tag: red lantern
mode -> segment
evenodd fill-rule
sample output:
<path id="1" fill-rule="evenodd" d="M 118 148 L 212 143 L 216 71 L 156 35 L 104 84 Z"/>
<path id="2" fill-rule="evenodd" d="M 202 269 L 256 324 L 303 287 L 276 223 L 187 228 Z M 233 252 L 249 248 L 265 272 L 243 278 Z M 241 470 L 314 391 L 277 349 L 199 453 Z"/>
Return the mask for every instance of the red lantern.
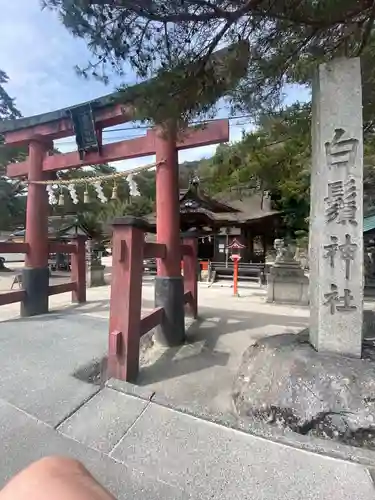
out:
<path id="1" fill-rule="evenodd" d="M 230 257 L 234 264 L 233 283 L 233 287 L 234 295 L 237 296 L 238 294 L 238 265 L 241 258 L 240 251 L 242 249 L 246 246 L 241 243 L 235 238 L 234 238 L 231 243 L 227 247 L 227 248 L 231 253 Z"/>

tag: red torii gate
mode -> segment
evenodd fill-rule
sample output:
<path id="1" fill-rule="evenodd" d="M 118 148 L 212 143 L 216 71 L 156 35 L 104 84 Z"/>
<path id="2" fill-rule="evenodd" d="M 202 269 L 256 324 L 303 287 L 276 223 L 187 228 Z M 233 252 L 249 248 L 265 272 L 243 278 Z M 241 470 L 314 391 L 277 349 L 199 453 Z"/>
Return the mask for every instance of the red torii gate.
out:
<path id="1" fill-rule="evenodd" d="M 6 145 L 28 146 L 29 154 L 26 161 L 9 165 L 6 172 L 9 177 L 28 177 L 28 187 L 25 243 L 26 255 L 23 282 L 24 292 L 21 303 L 21 315 L 26 316 L 48 313 L 49 278 L 48 267 L 48 200 L 45 186 L 37 182 L 49 179 L 51 173 L 59 170 L 156 154 L 156 188 L 157 244 L 144 244 L 144 231 L 148 229 L 142 219 L 126 218 L 114 222 L 113 277 L 111 296 L 110 327 L 110 372 L 119 378 L 131 380 L 138 372 L 139 338 L 130 342 L 131 330 L 136 324 L 140 334 L 159 324 L 159 339 L 168 345 L 175 345 L 183 342 L 185 334 L 184 319 L 184 308 L 186 300 L 190 301 L 196 315 L 196 269 L 192 259 L 186 259 L 186 255 L 196 258 L 196 246 L 192 240 L 181 246 L 179 213 L 178 164 L 178 150 L 229 141 L 229 120 L 217 120 L 208 122 L 203 129 L 190 128 L 180 131 L 170 127 L 166 130 L 162 125 L 148 131 L 146 136 L 109 144 L 102 144 L 102 132 L 104 128 L 131 121 L 134 109 L 115 103 L 108 96 L 72 109 L 65 109 L 41 115 L 0 123 L 0 134 L 4 135 Z M 155 285 L 155 311 L 141 324 L 140 319 L 141 255 L 151 255 L 158 258 L 158 273 Z M 76 134 L 80 152 L 53 155 L 53 140 Z M 78 288 L 86 285 L 82 278 L 82 256 L 75 272 L 78 285 L 75 296 L 78 301 L 85 301 L 85 291 Z M 79 142 L 77 134 L 77 120 L 86 125 L 86 148 Z M 182 254 L 185 254 L 185 289 L 180 267 Z M 186 292 L 186 283 L 190 289 Z"/>

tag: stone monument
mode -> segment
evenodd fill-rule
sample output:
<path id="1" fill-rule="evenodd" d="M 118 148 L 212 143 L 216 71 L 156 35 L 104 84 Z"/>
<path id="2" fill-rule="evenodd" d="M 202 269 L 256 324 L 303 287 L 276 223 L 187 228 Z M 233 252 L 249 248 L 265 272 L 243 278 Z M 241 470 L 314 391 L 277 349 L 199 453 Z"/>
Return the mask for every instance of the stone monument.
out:
<path id="1" fill-rule="evenodd" d="M 320 66 L 313 88 L 313 105 L 312 130 L 313 158 L 311 186 L 310 247 L 310 332 L 277 335 L 260 339 L 246 350 L 233 389 L 233 399 L 239 415 L 275 424 L 302 434 L 321 437 L 363 446 L 375 447 L 375 368 L 374 311 L 367 311 L 363 320 L 363 156 L 361 75 L 359 59 L 339 59 Z"/>
<path id="2" fill-rule="evenodd" d="M 101 263 L 101 259 L 93 257 L 87 265 L 87 287 L 97 287 L 106 285 L 105 278 L 104 269 L 105 271 L 105 266 Z"/>
<path id="3" fill-rule="evenodd" d="M 88 240 L 86 246 L 86 277 L 87 287 L 95 287 L 102 286 L 106 285 L 104 271 L 106 267 L 102 264 L 101 257 L 101 253 L 100 255 L 96 252 L 94 252 L 93 246 L 93 242 L 90 240 Z"/>
<path id="4" fill-rule="evenodd" d="M 274 243 L 274 247 L 277 253 L 275 261 L 267 278 L 267 302 L 272 302 L 284 304 L 289 304 L 308 305 L 308 294 L 309 280 L 305 275 L 301 265 L 294 259 L 295 249 L 291 244 L 285 244 L 284 240 L 276 239 Z"/>
<path id="5" fill-rule="evenodd" d="M 310 325 L 309 336 L 311 344 L 319 351 L 327 351 L 355 357 L 361 357 L 363 310 L 363 145 L 361 71 L 359 58 L 348 59 L 344 58 L 324 64 L 319 67 L 313 87 L 312 144 L 311 202 L 310 223 Z"/>

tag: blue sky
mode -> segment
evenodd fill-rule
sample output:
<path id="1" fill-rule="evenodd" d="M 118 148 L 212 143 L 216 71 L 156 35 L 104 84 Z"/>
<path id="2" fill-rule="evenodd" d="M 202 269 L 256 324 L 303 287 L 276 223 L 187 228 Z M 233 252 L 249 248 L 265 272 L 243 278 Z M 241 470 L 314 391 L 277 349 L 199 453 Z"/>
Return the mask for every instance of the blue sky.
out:
<path id="1" fill-rule="evenodd" d="M 0 54 L 0 68 L 8 74 L 10 81 L 6 89 L 11 96 L 16 98 L 16 104 L 24 116 L 33 115 L 76 104 L 112 92 L 124 81 L 114 74 L 107 86 L 92 79 L 86 80 L 76 75 L 74 65 L 84 65 L 91 56 L 83 40 L 73 37 L 60 22 L 56 14 L 48 10 L 41 11 L 39 0 L 12 0 L 2 2 L 0 24 L 2 47 Z M 180 161 L 199 159 L 211 156 L 215 149 L 214 145 L 180 152 Z M 230 141 L 240 140 L 242 129 L 251 130 L 250 119 L 231 122 Z M 120 140 L 141 135 L 143 130 L 136 130 L 108 132 L 105 136 L 107 140 Z M 307 99 L 309 94 L 305 89 L 294 87 L 287 92 L 286 102 L 303 101 Z M 143 159 L 117 162 L 116 166 L 122 170 L 155 161 L 151 156 Z M 59 149 L 63 151 L 73 150 L 75 146 L 73 137 L 60 141 Z M 126 76 L 126 84 L 135 82 L 134 75 L 130 74 Z M 133 127 L 129 123 L 121 127 Z"/>

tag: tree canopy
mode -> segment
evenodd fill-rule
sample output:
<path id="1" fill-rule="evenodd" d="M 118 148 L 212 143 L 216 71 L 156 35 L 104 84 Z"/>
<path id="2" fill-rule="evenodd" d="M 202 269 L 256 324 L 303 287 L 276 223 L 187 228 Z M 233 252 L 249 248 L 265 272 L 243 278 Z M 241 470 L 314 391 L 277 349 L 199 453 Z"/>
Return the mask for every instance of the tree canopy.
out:
<path id="1" fill-rule="evenodd" d="M 211 158 L 201 162 L 198 172 L 203 187 L 213 195 L 220 192 L 233 191 L 237 197 L 244 193 L 263 192 L 269 192 L 275 209 L 282 211 L 286 230 L 291 237 L 302 236 L 306 234 L 308 228 L 310 171 L 311 161 L 311 146 L 310 123 L 311 108 L 309 104 L 296 104 L 282 110 L 278 113 L 271 116 L 265 116 L 260 119 L 260 125 L 256 131 L 243 135 L 242 140 L 231 145 L 222 145 L 218 147 L 215 155 Z"/>
<path id="2" fill-rule="evenodd" d="M 313 65 L 338 55 L 363 55 L 365 61 L 366 81 L 373 82 L 375 75 L 372 62 L 375 48 L 374 34 L 375 0 L 242 0 L 238 1 L 224 0 L 108 0 L 43 0 L 43 4 L 57 10 L 64 24 L 74 35 L 85 39 L 94 56 L 86 68 L 80 68 L 83 74 L 108 80 L 108 68 L 123 75 L 129 64 L 141 79 L 146 79 L 170 70 L 179 74 L 178 82 L 181 92 L 198 80 L 207 78 L 207 63 L 213 51 L 240 41 L 247 41 L 250 53 L 246 74 L 226 93 L 233 107 L 253 113 L 271 109 L 280 104 L 286 82 L 309 83 Z M 163 98 L 166 104 L 171 91 L 170 85 L 165 85 L 157 91 L 164 93 Z M 220 81 L 210 81 L 209 86 L 220 85 Z M 192 107 L 199 95 L 191 96 Z"/>
<path id="3" fill-rule="evenodd" d="M 6 230 L 14 227 L 15 224 L 22 224 L 24 219 L 25 209 L 25 202 L 24 197 L 20 196 L 24 190 L 24 186 L 22 182 L 18 181 L 12 181 L 6 177 L 6 167 L 8 163 L 23 160 L 26 154 L 23 148 L 5 147 L 3 137 L 0 135 L 0 230 Z M 19 118 L 21 114 L 15 105 L 14 99 L 9 96 L 4 87 L 8 81 L 8 77 L 4 71 L 0 70 L 0 120 Z"/>
<path id="4" fill-rule="evenodd" d="M 148 119 L 159 122 L 177 114 L 178 110 L 189 108 L 191 113 L 182 114 L 184 119 L 213 112 L 216 98 L 224 93 L 233 113 L 250 113 L 257 121 L 258 129 L 236 144 L 219 146 L 213 158 L 201 162 L 198 168 L 204 187 L 213 194 L 224 190 L 244 187 L 270 191 L 275 207 L 282 210 L 287 228 L 293 235 L 306 231 L 309 207 L 309 183 L 311 148 L 310 129 L 311 109 L 309 104 L 281 108 L 287 83 L 310 85 L 314 68 L 320 63 L 338 56 L 361 56 L 364 103 L 365 159 L 365 203 L 373 207 L 375 199 L 375 175 L 373 170 L 375 119 L 375 0 L 171 0 L 167 2 L 163 0 L 43 0 L 43 5 L 56 10 L 67 29 L 76 36 L 84 39 L 93 55 L 87 66 L 76 69 L 85 77 L 93 76 L 108 82 L 110 73 L 116 72 L 123 76 L 129 68 L 142 80 L 159 77 L 143 87 L 141 102 L 154 103 L 155 110 L 145 115 Z M 225 70 L 235 78 L 226 78 L 221 74 L 210 76 L 217 64 L 211 60 L 214 51 L 234 45 L 247 48 L 233 58 Z M 238 71 L 237 66 L 245 65 L 245 72 Z"/>
<path id="5" fill-rule="evenodd" d="M 155 173 L 145 171 L 134 176 L 139 192 L 139 196 L 130 196 L 129 186 L 125 178 L 119 178 L 115 180 L 107 180 L 102 183 L 103 193 L 109 202 L 104 204 L 98 199 L 93 183 L 75 185 L 79 203 L 74 204 L 66 189 L 60 190 L 54 190 L 57 197 L 62 193 L 64 194 L 64 205 L 53 205 L 52 211 L 53 215 L 75 214 L 78 220 L 86 229 L 92 238 L 100 241 L 107 238 L 110 231 L 109 226 L 113 219 L 125 215 L 143 216 L 153 211 L 155 196 Z M 57 176 L 59 180 L 71 180 L 74 186 L 74 179 L 113 174 L 117 171 L 115 167 L 107 164 L 97 164 L 88 169 L 81 168 L 58 172 Z M 84 192 L 88 192 L 88 200 L 85 200 Z M 116 198 L 112 199 L 114 187 L 116 194 Z"/>
<path id="6" fill-rule="evenodd" d="M 200 163 L 197 171 L 203 187 L 212 195 L 229 190 L 237 197 L 244 193 L 266 191 L 270 193 L 274 208 L 281 211 L 287 235 L 294 238 L 301 238 L 307 236 L 310 201 L 311 137 L 310 131 L 311 111 L 311 104 L 295 104 L 269 116 L 261 117 L 259 126 L 256 131 L 244 135 L 241 141 L 233 144 L 219 146 L 213 157 Z M 366 134 L 364 142 L 364 213 L 374 212 L 375 208 L 375 140 L 372 134 Z"/>
<path id="7" fill-rule="evenodd" d="M 88 231 L 92 237 L 98 240 L 106 239 L 110 231 L 109 226 L 114 218 L 129 215 L 142 217 L 155 211 L 156 186 L 155 170 L 144 170 L 133 176 L 140 196 L 130 196 L 129 186 L 125 178 L 118 178 L 115 182 L 111 180 L 105 181 L 102 186 L 104 194 L 110 203 L 102 204 L 98 198 L 93 185 L 79 184 L 76 189 L 79 200 L 77 204 L 73 203 L 66 190 L 62 191 L 65 193 L 63 206 L 55 205 L 52 210 L 53 214 L 58 215 L 69 214 L 76 215 L 78 220 Z M 80 169 L 58 172 L 58 178 L 62 180 L 72 179 L 73 185 L 75 179 L 116 173 L 115 167 L 107 164 L 100 164 L 87 169 Z M 192 174 L 200 165 L 200 161 L 184 162 L 180 167 L 180 188 L 187 188 Z M 87 189 L 89 196 L 89 203 L 84 203 L 84 193 Z M 116 188 L 116 199 L 112 199 L 114 185 Z M 57 197 L 60 192 L 56 189 Z"/>

